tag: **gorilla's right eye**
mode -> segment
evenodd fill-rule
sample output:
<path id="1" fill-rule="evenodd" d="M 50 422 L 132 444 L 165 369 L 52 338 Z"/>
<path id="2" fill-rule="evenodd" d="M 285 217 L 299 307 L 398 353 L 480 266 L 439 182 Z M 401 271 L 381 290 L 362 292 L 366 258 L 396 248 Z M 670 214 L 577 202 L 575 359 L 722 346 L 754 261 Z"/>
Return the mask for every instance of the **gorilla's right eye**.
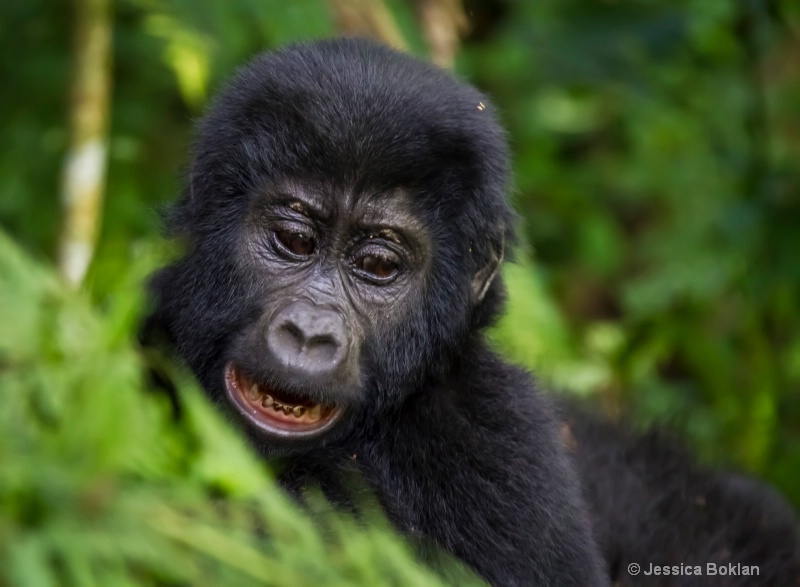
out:
<path id="1" fill-rule="evenodd" d="M 309 256 L 315 251 L 316 243 L 312 236 L 299 232 L 288 230 L 280 230 L 275 232 L 275 237 L 280 246 L 287 252 L 294 256 L 303 257 Z"/>

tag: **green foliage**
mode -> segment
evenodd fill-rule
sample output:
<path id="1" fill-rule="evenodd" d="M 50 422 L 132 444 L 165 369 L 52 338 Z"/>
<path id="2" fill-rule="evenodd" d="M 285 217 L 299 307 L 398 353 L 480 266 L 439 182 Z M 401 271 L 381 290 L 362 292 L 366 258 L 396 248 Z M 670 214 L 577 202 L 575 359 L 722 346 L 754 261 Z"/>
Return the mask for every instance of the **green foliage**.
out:
<path id="1" fill-rule="evenodd" d="M 176 422 L 164 397 L 143 385 L 143 360 L 129 342 L 131 308 L 141 306 L 139 281 L 145 268 L 152 267 L 153 254 L 145 253 L 101 313 L 81 295 L 67 294 L 56 276 L 23 253 L 0 231 L 0 390 L 0 585 L 64 586 L 147 585 L 311 585 L 440 585 L 442 581 L 423 568 L 386 523 L 378 518 L 362 525 L 336 515 L 317 498 L 313 516 L 300 510 L 277 488 L 268 471 L 190 383 L 182 384 L 185 415 Z M 454 567 L 466 585 L 475 582 Z"/>
<path id="2" fill-rule="evenodd" d="M 796 162 L 800 157 L 800 74 L 788 64 L 796 61 L 800 15 L 794 2 L 705 0 L 601 2 L 586 0 L 510 3 L 494 28 L 466 48 L 460 68 L 494 97 L 510 129 L 516 158 L 517 203 L 536 256 L 522 284 L 515 269 L 511 283 L 511 312 L 496 334 L 504 349 L 520 357 L 531 348 L 528 363 L 560 386 L 590 390 L 643 421 L 666 420 L 685 432 L 706 457 L 725 460 L 766 475 L 800 504 L 800 358 L 800 176 Z"/>

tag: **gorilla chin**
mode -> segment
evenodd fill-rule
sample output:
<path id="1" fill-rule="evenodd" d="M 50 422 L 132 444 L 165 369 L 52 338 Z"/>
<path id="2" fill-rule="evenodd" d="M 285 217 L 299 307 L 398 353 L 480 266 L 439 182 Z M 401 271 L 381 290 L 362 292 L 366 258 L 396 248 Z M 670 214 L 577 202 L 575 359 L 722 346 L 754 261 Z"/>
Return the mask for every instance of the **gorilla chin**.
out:
<path id="1" fill-rule="evenodd" d="M 243 373 L 232 361 L 226 364 L 224 376 L 226 392 L 231 405 L 241 418 L 263 436 L 289 441 L 296 440 L 308 440 L 320 438 L 333 429 L 340 420 L 345 410 L 340 406 L 316 402 L 303 394 L 285 389 L 281 389 L 259 382 Z"/>

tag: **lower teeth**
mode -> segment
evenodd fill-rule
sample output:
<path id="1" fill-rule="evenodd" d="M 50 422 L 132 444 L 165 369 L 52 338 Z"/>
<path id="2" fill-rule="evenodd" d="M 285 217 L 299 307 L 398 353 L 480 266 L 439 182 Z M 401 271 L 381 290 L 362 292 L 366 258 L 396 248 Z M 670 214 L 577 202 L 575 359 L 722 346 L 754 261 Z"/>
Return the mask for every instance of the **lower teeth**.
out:
<path id="1" fill-rule="evenodd" d="M 286 415 L 292 415 L 297 418 L 306 415 L 312 420 L 318 420 L 321 416 L 322 408 L 318 403 L 311 407 L 299 406 L 289 406 L 276 401 L 270 394 L 260 394 L 257 384 L 254 384 L 248 391 L 247 395 L 248 399 L 254 402 L 259 401 L 262 407 L 267 408 L 271 408 L 276 412 L 281 411 Z"/>

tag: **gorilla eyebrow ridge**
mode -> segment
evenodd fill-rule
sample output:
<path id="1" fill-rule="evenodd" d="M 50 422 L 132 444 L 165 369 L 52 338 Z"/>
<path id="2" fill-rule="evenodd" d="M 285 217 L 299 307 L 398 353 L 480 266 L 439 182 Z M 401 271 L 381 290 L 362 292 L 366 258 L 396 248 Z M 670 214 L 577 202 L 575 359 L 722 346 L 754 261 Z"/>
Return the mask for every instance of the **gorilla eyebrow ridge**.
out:
<path id="1" fill-rule="evenodd" d="M 265 190 L 266 196 L 271 200 L 285 205 L 294 211 L 318 220 L 324 220 L 330 217 L 331 212 L 329 204 L 320 192 L 296 181 L 289 181 L 270 187 Z"/>

